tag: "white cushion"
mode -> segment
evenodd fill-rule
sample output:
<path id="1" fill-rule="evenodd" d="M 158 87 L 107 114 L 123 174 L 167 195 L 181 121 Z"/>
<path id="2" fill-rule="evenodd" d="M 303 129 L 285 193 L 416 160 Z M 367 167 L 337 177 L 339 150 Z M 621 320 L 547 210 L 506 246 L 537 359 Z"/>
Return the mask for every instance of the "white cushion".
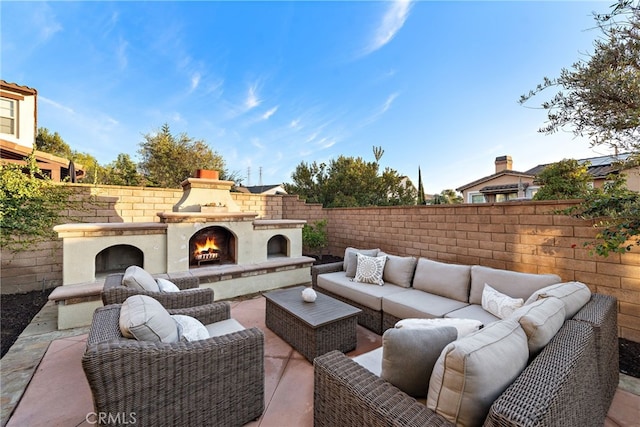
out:
<path id="1" fill-rule="evenodd" d="M 171 316 L 174 320 L 181 328 L 181 338 L 188 342 L 206 339 L 210 337 L 206 327 L 197 319 L 190 316 L 182 315 L 173 315 Z"/>
<path id="2" fill-rule="evenodd" d="M 439 327 L 441 328 L 417 329 L 398 329 L 392 328 L 385 331 L 382 338 L 383 355 L 382 360 L 381 377 L 412 397 L 423 398 L 427 396 L 431 374 L 435 364 L 445 346 L 456 339 L 457 335 L 456 329 L 452 327 Z"/>
<path id="3" fill-rule="evenodd" d="M 172 282 L 166 279 L 161 278 L 157 278 L 156 281 L 159 288 L 159 291 L 165 293 L 176 292 L 180 292 L 180 290 L 177 285 L 176 285 Z"/>
<path id="4" fill-rule="evenodd" d="M 158 284 L 151 274 L 137 266 L 133 265 L 128 267 L 125 271 L 122 281 L 123 285 L 130 288 L 135 289 L 154 292 L 159 292 Z"/>
<path id="5" fill-rule="evenodd" d="M 577 312 L 591 299 L 591 292 L 587 286 L 582 282 L 572 282 L 560 283 L 543 288 L 533 293 L 526 302 L 527 305 L 541 298 L 555 297 L 561 300 L 565 305 L 565 320 L 574 317 Z"/>
<path id="6" fill-rule="evenodd" d="M 544 348 L 560 329 L 565 321 L 565 306 L 563 302 L 557 298 L 553 297 L 548 297 L 529 304 L 525 305 L 514 312 L 511 317 L 519 322 L 526 334 L 530 354 L 531 358 Z"/>
<path id="7" fill-rule="evenodd" d="M 383 280 L 388 283 L 390 283 L 407 288 L 411 287 L 412 282 L 417 262 L 417 258 L 409 256 L 410 257 L 403 257 L 387 254 L 380 252 L 378 256 L 386 255 L 387 259 L 385 265 L 383 275 Z"/>
<path id="8" fill-rule="evenodd" d="M 472 319 L 454 318 L 432 318 L 428 319 L 418 318 L 410 318 L 406 319 L 402 319 L 395 324 L 395 329 L 430 329 L 446 327 L 454 327 L 456 330 L 458 339 L 477 331 L 482 328 L 483 323 L 477 320 Z"/>
<path id="9" fill-rule="evenodd" d="M 439 414 L 454 424 L 462 426 L 481 426 L 492 404 L 517 377 L 525 369 L 529 355 L 526 335 L 518 323 L 511 318 L 492 323 L 474 333 L 450 343 L 442 352 L 435 366 L 430 380 L 427 401 L 427 407 Z"/>
<path id="10" fill-rule="evenodd" d="M 523 298 L 512 298 L 496 290 L 486 283 L 482 295 L 482 308 L 501 319 L 508 317 L 517 309 L 523 306 L 524 302 Z"/>
<path id="11" fill-rule="evenodd" d="M 355 275 L 357 267 L 357 259 L 356 254 L 359 253 L 369 256 L 374 256 L 374 257 L 378 255 L 379 249 L 358 249 L 351 247 L 346 247 L 343 263 L 343 268 L 346 273 L 347 277 L 353 278 Z"/>
<path id="12" fill-rule="evenodd" d="M 384 285 L 383 276 L 384 267 L 386 262 L 386 256 L 372 257 L 357 253 L 357 267 L 354 281 L 362 283 L 368 283 L 377 284 L 381 286 Z"/>
<path id="13" fill-rule="evenodd" d="M 206 325 L 206 328 L 208 332 L 210 337 L 222 336 L 231 333 L 241 331 L 245 329 L 236 319 L 230 318 L 210 324 Z"/>
<path id="14" fill-rule="evenodd" d="M 145 295 L 135 295 L 127 298 L 121 306 L 119 321 L 119 325 L 122 335 L 128 338 L 134 338 L 141 341 L 160 341 L 166 343 L 178 342 L 179 336 L 178 327 L 175 321 L 163 306 L 155 299 Z"/>

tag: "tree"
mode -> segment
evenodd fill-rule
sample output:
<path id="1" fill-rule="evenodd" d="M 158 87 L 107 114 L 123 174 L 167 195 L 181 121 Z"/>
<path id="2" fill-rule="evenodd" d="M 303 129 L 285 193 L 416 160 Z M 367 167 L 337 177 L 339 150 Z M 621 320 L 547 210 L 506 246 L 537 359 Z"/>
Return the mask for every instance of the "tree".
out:
<path id="1" fill-rule="evenodd" d="M 587 196 L 590 190 L 589 184 L 592 182 L 592 178 L 588 171 L 589 162 L 585 162 L 581 164 L 576 159 L 564 159 L 562 161 L 548 165 L 536 176 L 535 181 L 541 187 L 535 195 L 533 200 L 550 200 L 581 199 Z"/>
<path id="2" fill-rule="evenodd" d="M 445 189 L 439 194 L 435 194 L 431 204 L 459 204 L 463 202 L 463 198 L 459 195 L 452 189 Z"/>
<path id="3" fill-rule="evenodd" d="M 15 164 L 0 164 L 0 245 L 4 248 L 14 251 L 26 250 L 36 243 L 57 237 L 52 227 L 59 223 L 60 213 L 66 209 L 78 208 L 81 204 L 80 200 L 70 201 L 71 190 L 63 184 L 56 184 L 39 170 L 33 152 L 27 159 L 27 167 Z"/>
<path id="4" fill-rule="evenodd" d="M 63 158 L 70 159 L 72 151 L 69 145 L 61 137 L 58 132 L 51 133 L 47 128 L 41 127 L 38 130 L 35 141 L 35 146 L 37 150 L 52 154 Z"/>
<path id="5" fill-rule="evenodd" d="M 115 161 L 110 164 L 106 167 L 106 172 L 105 183 L 113 185 L 132 186 L 137 186 L 143 183 L 144 179 L 138 172 L 136 163 L 132 161 L 128 154 L 120 153 Z"/>
<path id="6" fill-rule="evenodd" d="M 319 220 L 311 224 L 304 224 L 302 231 L 302 239 L 303 247 L 307 253 L 313 254 L 319 259 L 321 259 L 323 250 L 328 246 L 327 223 L 327 219 Z"/>
<path id="7" fill-rule="evenodd" d="M 296 194 L 310 203 L 320 203 L 325 207 L 389 206 L 394 205 L 410 205 L 415 204 L 416 196 L 414 187 L 393 169 L 387 168 L 380 175 L 378 162 L 383 152 L 382 148 L 374 148 L 375 162 L 368 162 L 361 158 L 340 156 L 327 164 L 314 162 L 310 164 L 302 162 L 297 166 L 292 176 L 293 184 L 285 183 L 284 188 L 290 194 Z"/>
<path id="8" fill-rule="evenodd" d="M 426 202 L 422 180 L 421 171 L 420 167 L 419 166 L 418 175 L 418 199 L 417 204 L 420 205 L 424 205 L 427 203 Z"/>
<path id="9" fill-rule="evenodd" d="M 107 173 L 105 168 L 99 164 L 98 160 L 93 156 L 89 154 L 76 151 L 72 151 L 69 158 L 76 163 L 82 166 L 85 172 L 84 176 L 81 181 L 82 183 L 99 184 L 104 184 Z"/>
<path id="10" fill-rule="evenodd" d="M 594 53 L 585 60 L 579 60 L 573 64 L 573 69 L 562 69 L 558 78 L 552 79 L 545 77 L 542 83 L 526 95 L 521 96 L 520 103 L 525 103 L 548 88 L 558 87 L 561 89 L 551 99 L 542 103 L 542 108 L 548 111 L 548 124 L 538 131 L 549 134 L 570 125 L 575 136 L 588 136 L 592 146 L 607 145 L 621 151 L 640 152 L 640 2 L 629 0 L 618 0 L 610 14 L 595 14 L 595 20 L 604 37 L 594 41 Z M 624 22 L 616 22 L 616 18 L 622 18 Z"/>
<path id="11" fill-rule="evenodd" d="M 220 171 L 221 178 L 225 179 L 226 172 L 224 160 L 220 155 L 212 151 L 204 141 L 191 138 L 184 133 L 176 136 L 172 134 L 168 124 L 164 124 L 157 134 L 144 134 L 145 141 L 141 143 L 139 153 L 142 159 L 139 165 L 140 169 L 150 185 L 169 188 L 180 187 L 181 182 L 192 175 L 196 169 L 212 169 Z"/>

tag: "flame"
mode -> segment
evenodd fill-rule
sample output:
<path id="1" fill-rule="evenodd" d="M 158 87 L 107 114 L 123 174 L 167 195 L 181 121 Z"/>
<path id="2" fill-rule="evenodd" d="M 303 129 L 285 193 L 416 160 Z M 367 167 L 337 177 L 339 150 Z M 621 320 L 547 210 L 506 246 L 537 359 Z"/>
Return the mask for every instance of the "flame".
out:
<path id="1" fill-rule="evenodd" d="M 216 244 L 214 239 L 210 237 L 207 237 L 206 241 L 204 243 L 200 243 L 196 242 L 195 245 L 195 254 L 210 252 L 214 251 L 215 250 L 219 250 L 219 248 Z"/>

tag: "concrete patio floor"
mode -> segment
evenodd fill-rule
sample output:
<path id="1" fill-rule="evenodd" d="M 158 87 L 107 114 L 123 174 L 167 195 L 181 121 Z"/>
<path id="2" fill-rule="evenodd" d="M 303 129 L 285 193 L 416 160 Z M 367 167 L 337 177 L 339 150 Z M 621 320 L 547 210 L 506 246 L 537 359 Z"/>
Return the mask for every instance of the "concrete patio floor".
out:
<path id="1" fill-rule="evenodd" d="M 90 390 L 81 367 L 81 357 L 84 351 L 88 328 L 79 328 L 63 331 L 56 331 L 56 308 L 49 302 L 34 319 L 7 354 L 1 360 L 1 380 L 2 426 L 18 427 L 57 426 L 88 426 L 93 425 L 87 417 L 93 410 Z M 313 426 L 313 365 L 265 326 L 265 299 L 259 296 L 254 298 L 231 302 L 231 315 L 246 327 L 256 326 L 265 332 L 265 411 L 259 420 L 246 424 L 251 427 L 296 427 Z M 640 425 L 640 379 L 621 375 L 621 380 L 606 422 L 607 427 Z M 358 325 L 358 344 L 356 350 L 347 354 L 352 357 L 381 346 L 381 337 Z"/>

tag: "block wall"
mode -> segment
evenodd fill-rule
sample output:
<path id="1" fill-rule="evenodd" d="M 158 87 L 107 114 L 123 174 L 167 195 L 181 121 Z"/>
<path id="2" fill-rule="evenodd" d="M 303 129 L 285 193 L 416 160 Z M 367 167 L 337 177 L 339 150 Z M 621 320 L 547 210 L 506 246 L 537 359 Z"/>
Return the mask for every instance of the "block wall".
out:
<path id="1" fill-rule="evenodd" d="M 640 343 L 640 247 L 635 246 L 630 253 L 610 255 L 606 258 L 591 254 L 583 245 L 596 235 L 591 223 L 552 212 L 572 205 L 566 202 L 523 202 L 474 205 L 456 205 L 323 209 L 315 205 L 309 205 L 287 196 L 284 215 L 290 215 L 289 208 L 296 218 L 311 221 L 323 218 L 328 219 L 329 253 L 342 257 L 347 246 L 366 248 L 376 247 L 393 254 L 424 257 L 445 262 L 482 266 L 532 273 L 556 273 L 565 281 L 579 281 L 588 285 L 592 291 L 615 296 L 618 300 L 618 312 L 619 336 Z"/>
<path id="2" fill-rule="evenodd" d="M 75 193 L 74 199 L 85 200 L 90 197 L 92 202 L 86 202 L 80 207 L 62 213 L 70 219 L 62 222 L 106 223 L 137 222 L 159 222 L 158 212 L 170 211 L 183 195 L 182 189 L 174 189 L 120 186 L 98 186 L 83 184 L 71 185 Z M 21 293 L 55 287 L 62 284 L 62 239 L 54 239 L 37 245 L 31 251 L 13 253 L 3 248 L 1 252 L 0 289 L 3 294 Z M 231 194 L 243 211 L 256 212 L 263 219 L 282 219 L 282 196 L 267 196 L 238 193 Z"/>

